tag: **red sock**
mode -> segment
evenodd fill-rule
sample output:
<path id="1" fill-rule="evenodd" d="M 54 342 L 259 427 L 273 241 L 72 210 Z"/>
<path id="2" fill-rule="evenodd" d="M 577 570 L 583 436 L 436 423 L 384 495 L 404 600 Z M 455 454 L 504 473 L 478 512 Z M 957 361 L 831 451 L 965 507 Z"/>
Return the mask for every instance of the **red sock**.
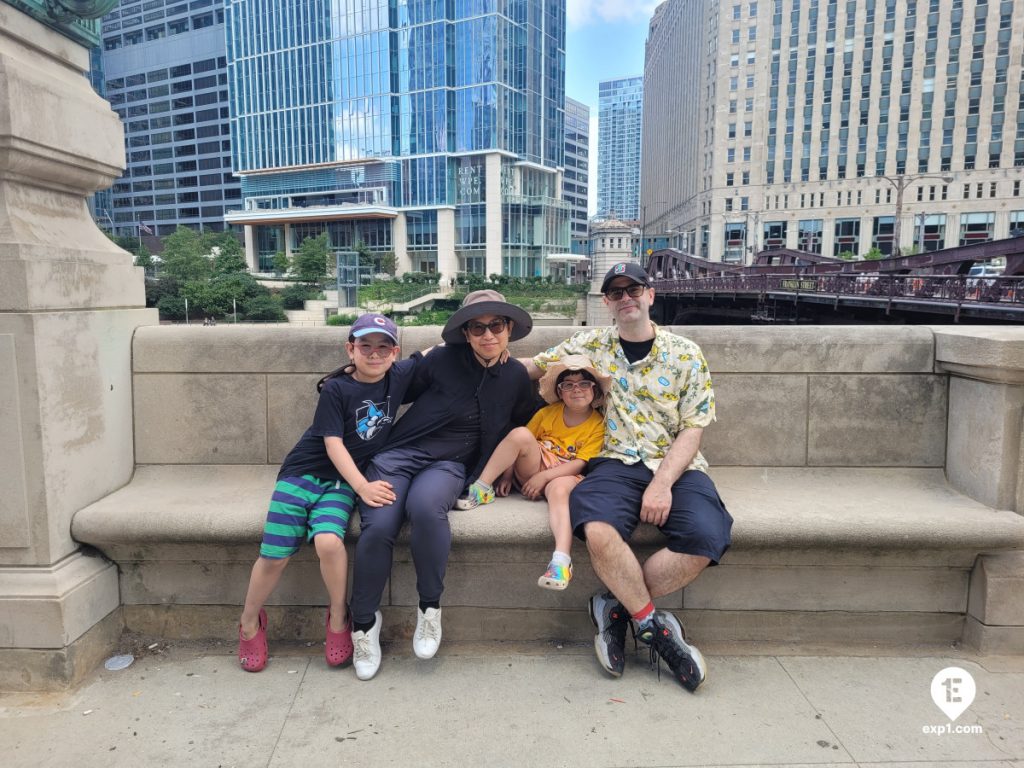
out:
<path id="1" fill-rule="evenodd" d="M 638 624 L 641 623 L 651 615 L 655 610 L 653 602 L 648 602 L 649 603 L 639 611 L 633 614 L 632 617 Z"/>

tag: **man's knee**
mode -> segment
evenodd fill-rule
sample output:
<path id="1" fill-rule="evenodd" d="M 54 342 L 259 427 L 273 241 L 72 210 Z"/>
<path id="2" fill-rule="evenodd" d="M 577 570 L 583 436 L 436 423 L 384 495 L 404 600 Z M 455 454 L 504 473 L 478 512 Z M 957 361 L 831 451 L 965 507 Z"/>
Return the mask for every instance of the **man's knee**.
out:
<path id="1" fill-rule="evenodd" d="M 588 548 L 592 550 L 599 550 L 615 544 L 622 541 L 622 537 L 616 529 L 608 523 L 596 521 L 592 521 L 584 524 L 584 534 Z"/>

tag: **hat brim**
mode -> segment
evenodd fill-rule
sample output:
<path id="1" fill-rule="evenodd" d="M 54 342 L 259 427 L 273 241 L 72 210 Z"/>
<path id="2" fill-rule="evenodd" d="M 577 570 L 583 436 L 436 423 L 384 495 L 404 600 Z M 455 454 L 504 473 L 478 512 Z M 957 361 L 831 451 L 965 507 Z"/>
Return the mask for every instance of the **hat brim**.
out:
<path id="1" fill-rule="evenodd" d="M 526 336 L 532 331 L 533 323 L 532 317 L 520 307 L 506 302 L 488 301 L 481 301 L 462 307 L 451 316 L 445 325 L 441 335 L 443 340 L 447 344 L 457 344 L 468 343 L 462 331 L 462 325 L 476 317 L 491 314 L 510 318 L 514 324 L 509 338 L 510 342 L 518 341 Z"/>
<path id="2" fill-rule="evenodd" d="M 579 372 L 585 371 L 595 378 L 606 399 L 610 391 L 612 380 L 609 375 L 600 373 L 591 365 L 579 367 L 572 365 L 568 365 L 560 361 L 549 365 L 544 375 L 540 380 L 538 386 L 538 391 L 541 397 L 549 404 L 558 402 L 562 399 L 555 390 L 555 385 L 559 377 L 564 371 Z"/>

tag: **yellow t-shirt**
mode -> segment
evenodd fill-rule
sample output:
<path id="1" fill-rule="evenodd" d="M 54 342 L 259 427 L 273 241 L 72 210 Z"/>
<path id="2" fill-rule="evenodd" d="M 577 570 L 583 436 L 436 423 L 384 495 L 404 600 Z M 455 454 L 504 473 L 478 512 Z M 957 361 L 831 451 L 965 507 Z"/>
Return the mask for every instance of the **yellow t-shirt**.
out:
<path id="1" fill-rule="evenodd" d="M 541 444 L 564 461 L 575 459 L 587 461 L 598 453 L 602 446 L 604 434 L 604 420 L 600 413 L 593 411 L 585 421 L 574 427 L 567 426 L 563 418 L 564 403 L 560 402 L 548 405 L 537 412 L 526 426 Z"/>

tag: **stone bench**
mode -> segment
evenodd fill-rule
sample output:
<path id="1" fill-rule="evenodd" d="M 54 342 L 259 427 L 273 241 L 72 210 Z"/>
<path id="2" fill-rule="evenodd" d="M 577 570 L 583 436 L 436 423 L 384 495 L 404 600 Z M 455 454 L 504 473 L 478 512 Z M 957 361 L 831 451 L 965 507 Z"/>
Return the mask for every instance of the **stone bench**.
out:
<path id="1" fill-rule="evenodd" d="M 723 498 L 735 518 L 734 545 L 719 566 L 659 604 L 677 611 L 695 640 L 759 643 L 968 644 L 987 652 L 1024 652 L 1024 565 L 1019 473 L 1022 367 L 1012 351 L 1023 341 L 991 332 L 899 327 L 791 328 L 686 328 L 703 349 L 713 372 L 720 420 L 705 432 L 705 451 Z M 117 564 L 124 627 L 153 636 L 190 638 L 229 637 L 237 617 L 278 464 L 313 414 L 316 378 L 336 365 L 344 329 L 170 328 L 139 328 L 133 345 L 136 473 L 125 487 L 78 512 L 71 527 L 75 538 L 97 548 Z M 585 600 L 598 585 L 581 543 L 574 546 L 575 579 L 561 594 L 535 587 L 552 547 L 545 505 L 517 497 L 451 516 L 454 541 L 444 600 L 446 639 L 585 640 L 592 634 Z M 325 594 L 309 548 L 296 557 L 271 601 L 272 636 L 318 641 Z M 384 608 L 390 638 L 411 635 L 416 598 L 407 542 L 400 541 Z M 530 355 L 566 337 L 573 328 L 548 326 L 513 346 L 514 355 Z M 402 333 L 404 352 L 427 347 L 438 338 L 438 328 L 406 328 Z M 648 552 L 657 547 L 660 535 L 642 525 L 636 540 Z"/>

